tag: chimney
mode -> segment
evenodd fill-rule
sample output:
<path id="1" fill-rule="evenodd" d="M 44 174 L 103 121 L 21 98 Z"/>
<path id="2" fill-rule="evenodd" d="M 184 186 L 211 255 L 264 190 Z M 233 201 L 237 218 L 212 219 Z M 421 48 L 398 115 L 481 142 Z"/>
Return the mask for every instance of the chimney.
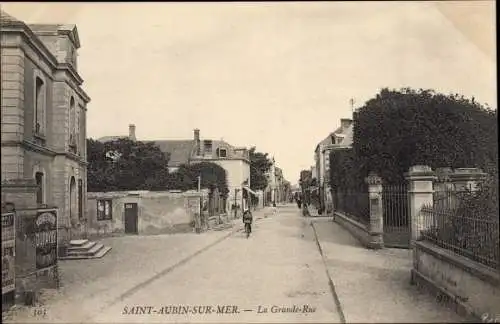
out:
<path id="1" fill-rule="evenodd" d="M 132 141 L 136 141 L 136 137 L 135 132 L 136 126 L 134 124 L 130 124 L 129 127 L 129 139 Z"/>
<path id="2" fill-rule="evenodd" d="M 199 155 L 201 154 L 200 149 L 200 130 L 198 129 L 194 129 L 194 135 L 195 149 L 196 155 L 200 156 Z"/>
<path id="3" fill-rule="evenodd" d="M 339 121 L 341 121 L 341 127 L 343 132 L 348 128 L 350 127 L 353 121 L 352 119 L 344 118 L 343 118 Z"/>

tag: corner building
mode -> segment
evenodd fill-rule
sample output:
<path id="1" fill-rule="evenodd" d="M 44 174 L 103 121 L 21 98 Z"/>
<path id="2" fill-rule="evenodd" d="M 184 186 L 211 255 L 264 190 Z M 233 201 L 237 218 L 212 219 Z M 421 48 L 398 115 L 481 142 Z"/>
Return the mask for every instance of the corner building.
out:
<path id="1" fill-rule="evenodd" d="M 0 28 L 1 50 L 1 106 L 2 110 L 1 129 L 1 175 L 2 185 L 15 183 L 19 184 L 26 183 L 30 180 L 36 185 L 32 204 L 28 196 L 21 197 L 19 187 L 13 192 L 2 189 L 2 203 L 11 202 L 18 208 L 31 208 L 56 207 L 58 211 L 58 240 L 60 246 L 67 245 L 71 239 L 81 238 L 86 232 L 86 199 L 87 177 L 86 134 L 86 111 L 90 98 L 82 88 L 83 80 L 77 70 L 77 56 L 80 43 L 76 25 L 44 24 L 28 25 L 2 11 Z"/>

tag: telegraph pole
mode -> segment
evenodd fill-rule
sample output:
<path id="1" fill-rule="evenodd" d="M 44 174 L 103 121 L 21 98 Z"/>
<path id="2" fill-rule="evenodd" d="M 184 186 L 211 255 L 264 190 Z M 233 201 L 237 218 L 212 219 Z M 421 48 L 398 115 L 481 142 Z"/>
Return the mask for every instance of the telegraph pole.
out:
<path id="1" fill-rule="evenodd" d="M 234 204 L 234 218 L 237 218 L 237 196 L 238 190 L 239 189 L 235 188 Z"/>
<path id="2" fill-rule="evenodd" d="M 354 113 L 354 106 L 355 102 L 354 98 L 351 98 L 349 101 L 351 107 L 351 111 L 353 115 Z"/>

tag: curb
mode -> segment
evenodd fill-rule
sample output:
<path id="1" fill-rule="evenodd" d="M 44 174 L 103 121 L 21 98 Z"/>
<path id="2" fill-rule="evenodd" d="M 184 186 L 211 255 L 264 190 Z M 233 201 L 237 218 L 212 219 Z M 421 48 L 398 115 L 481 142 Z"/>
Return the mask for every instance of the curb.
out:
<path id="1" fill-rule="evenodd" d="M 340 322 L 344 324 L 346 321 L 345 317 L 339 297 L 336 291 L 334 283 L 328 270 L 327 262 L 322 249 L 313 221 L 310 221 L 310 226 L 312 227 L 314 234 L 315 240 L 321 256 L 322 258 L 323 263 L 325 267 L 325 271 L 327 275 L 328 279 L 329 286 L 340 318 Z"/>

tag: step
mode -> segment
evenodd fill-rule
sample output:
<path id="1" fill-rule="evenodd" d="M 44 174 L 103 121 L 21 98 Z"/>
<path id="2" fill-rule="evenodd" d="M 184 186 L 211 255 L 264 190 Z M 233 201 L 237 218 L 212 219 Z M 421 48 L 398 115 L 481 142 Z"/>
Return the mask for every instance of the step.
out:
<path id="1" fill-rule="evenodd" d="M 68 251 L 68 255 L 70 256 L 83 255 L 95 255 L 98 251 L 104 247 L 105 246 L 101 243 L 97 243 L 90 249 L 86 250 L 72 251 Z"/>
<path id="2" fill-rule="evenodd" d="M 97 243 L 93 241 L 89 241 L 85 244 L 80 246 L 71 246 L 68 248 L 68 252 L 74 252 L 85 250 L 89 250 L 97 244 Z"/>
<path id="3" fill-rule="evenodd" d="M 92 259 L 96 259 L 101 258 L 111 250 L 112 248 L 108 246 L 101 249 L 100 250 L 97 254 L 93 255 L 79 255 L 69 256 L 58 258 L 61 260 L 75 260 Z"/>
<path id="4" fill-rule="evenodd" d="M 81 239 L 77 240 L 71 240 L 70 243 L 71 246 L 81 246 L 89 242 L 89 240 L 87 239 Z"/>

